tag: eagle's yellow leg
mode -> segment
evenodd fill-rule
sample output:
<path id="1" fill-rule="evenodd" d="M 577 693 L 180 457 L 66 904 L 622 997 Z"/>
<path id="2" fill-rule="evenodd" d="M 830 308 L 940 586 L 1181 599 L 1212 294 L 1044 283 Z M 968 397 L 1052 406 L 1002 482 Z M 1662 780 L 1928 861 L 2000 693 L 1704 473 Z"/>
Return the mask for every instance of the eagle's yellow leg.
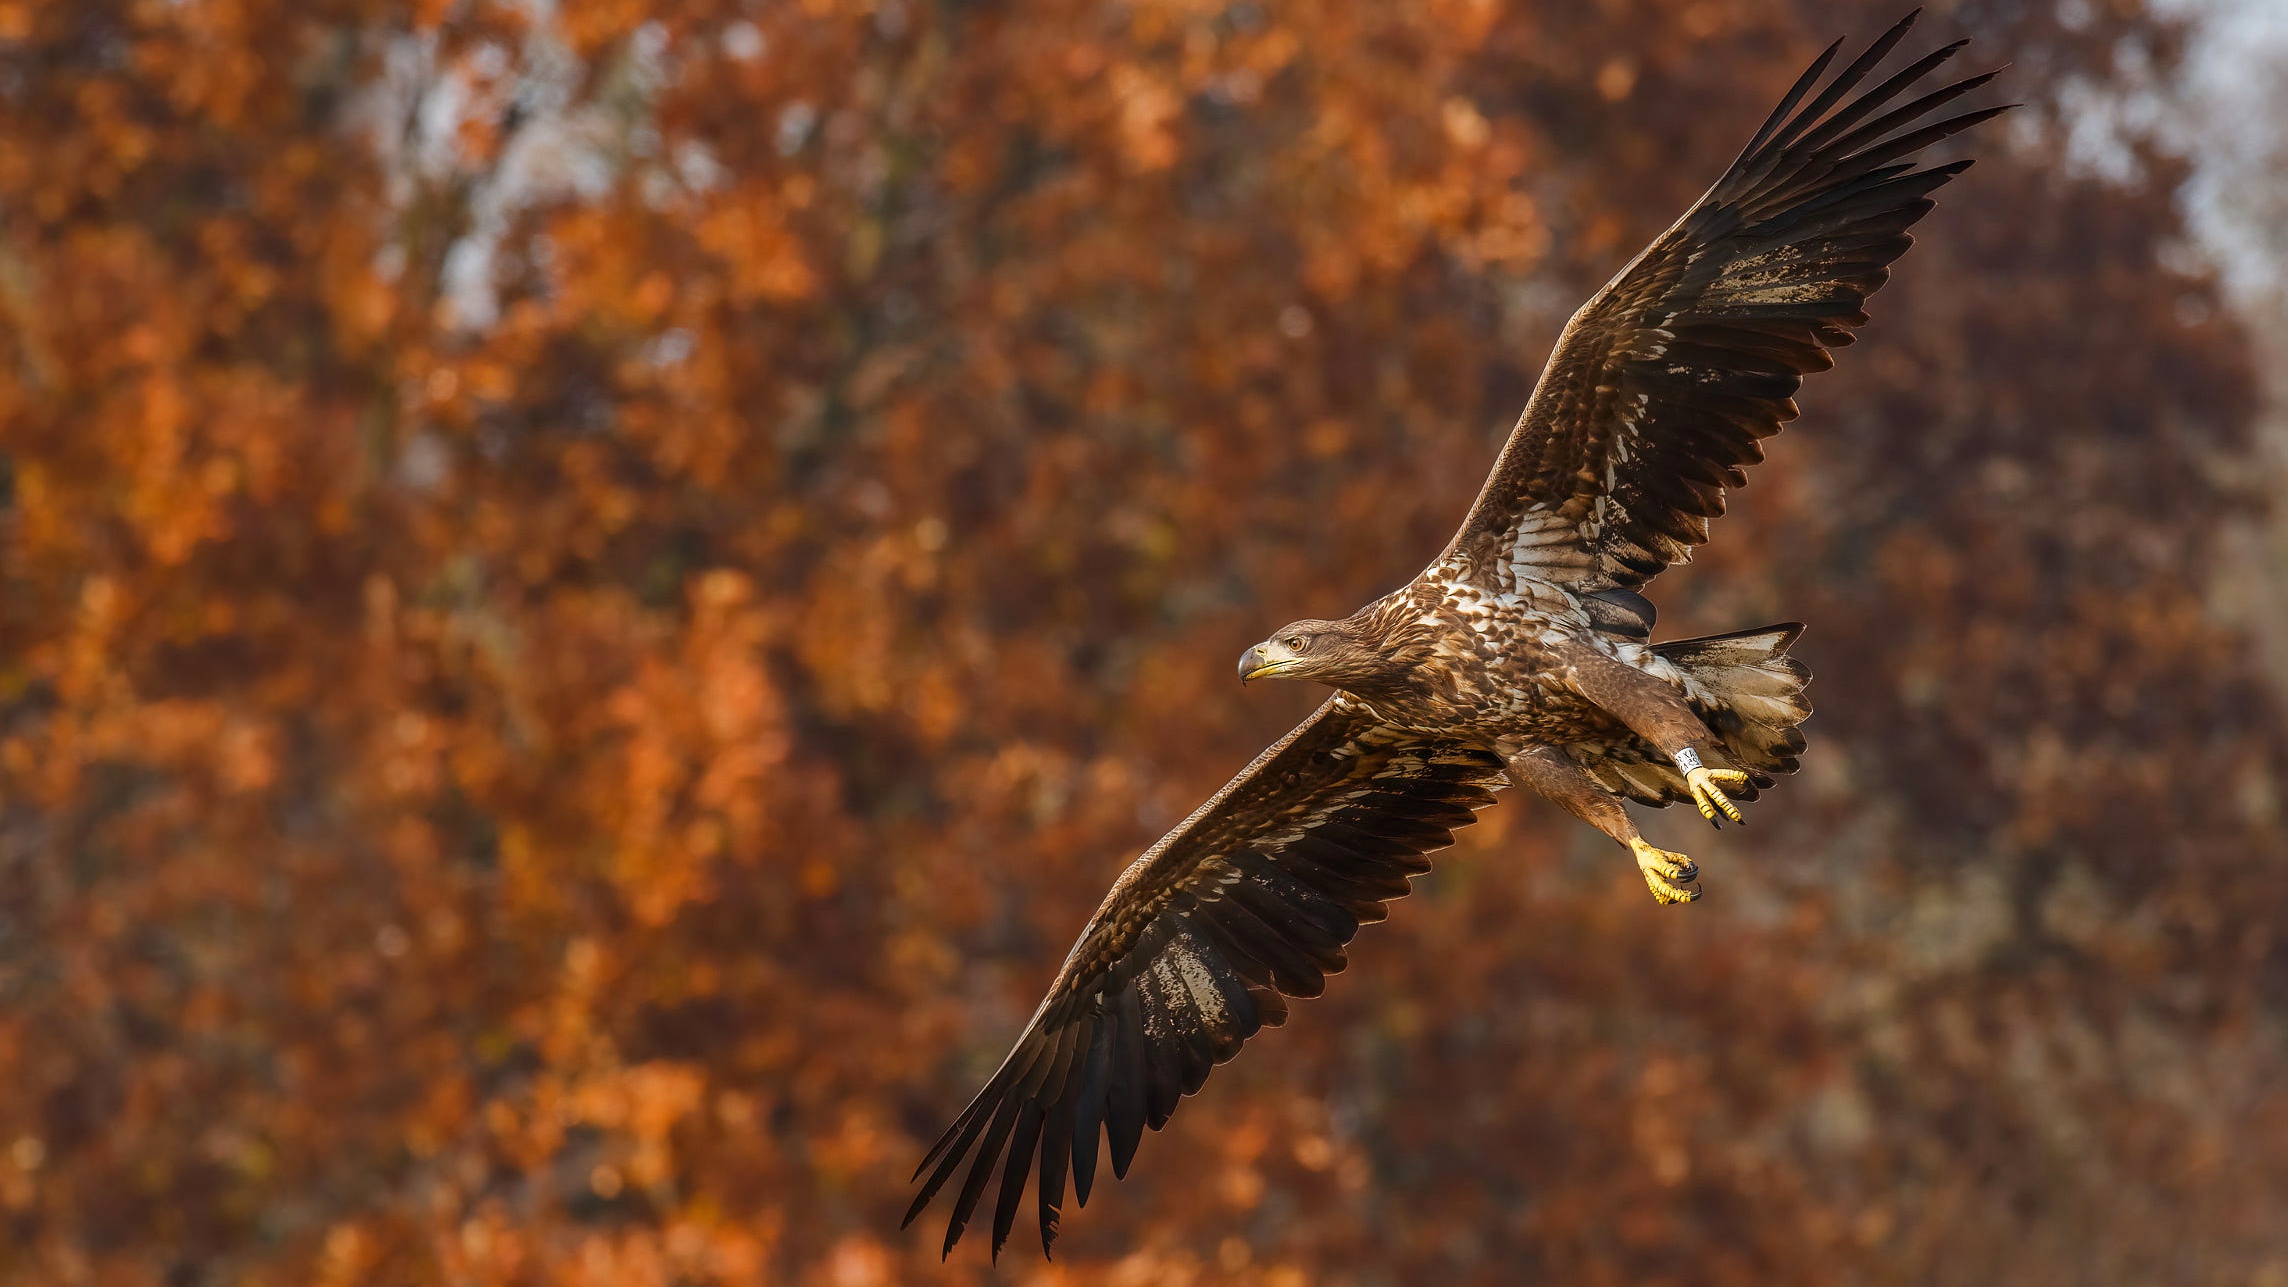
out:
<path id="1" fill-rule="evenodd" d="M 1693 802 L 1701 815 L 1713 824 L 1720 826 L 1719 816 L 1744 825 L 1743 815 L 1725 792 L 1743 790 L 1751 784 L 1748 774 L 1739 770 L 1693 768 L 1687 775 L 1687 783 Z"/>
<path id="2" fill-rule="evenodd" d="M 1702 892 L 1692 883 L 1698 876 L 1697 866 L 1684 854 L 1662 850 L 1639 837 L 1627 842 L 1653 895 L 1660 904 L 1685 903 L 1697 900 Z"/>
<path id="3" fill-rule="evenodd" d="M 1618 796 L 1597 783 L 1559 748 L 1534 745 L 1517 752 L 1508 759 L 1508 775 L 1519 785 L 1536 791 L 1630 849 L 1649 889 L 1660 904 L 1689 903 L 1700 898 L 1697 867 L 1687 855 L 1660 849 L 1641 837 Z M 1722 788 L 1743 789 L 1750 785 L 1748 775 L 1734 770 L 1702 770 L 1695 771 L 1714 782 L 1708 789 L 1728 806 Z"/>

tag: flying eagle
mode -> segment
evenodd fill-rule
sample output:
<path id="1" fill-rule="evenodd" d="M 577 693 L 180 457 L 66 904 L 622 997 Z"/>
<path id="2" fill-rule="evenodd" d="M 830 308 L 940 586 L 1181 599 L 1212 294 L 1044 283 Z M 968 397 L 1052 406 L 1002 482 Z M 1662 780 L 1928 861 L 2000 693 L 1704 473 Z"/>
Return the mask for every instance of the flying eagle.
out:
<path id="1" fill-rule="evenodd" d="M 1575 313 L 1466 521 L 1436 562 L 1411 582 L 1339 621 L 1298 620 L 1242 654 L 1239 677 L 1312 679 L 1336 690 L 1325 703 L 1135 861 L 1113 884 L 1008 1057 L 921 1162 L 928 1178 L 904 1218 L 909 1225 L 971 1156 L 943 1241 L 949 1255 L 999 1171 L 991 1249 L 998 1259 L 1038 1158 L 1038 1220 L 1045 1254 L 1057 1235 L 1068 1173 L 1084 1205 L 1106 1143 L 1114 1176 L 1125 1176 L 1144 1127 L 1156 1128 L 1259 1028 L 1284 1021 L 1288 997 L 1315 997 L 1345 962 L 1344 947 L 1506 783 L 1534 789 L 1629 849 L 1656 900 L 1683 904 L 1699 897 L 1696 865 L 1641 838 L 1622 803 L 1690 802 L 1716 826 L 1800 763 L 1808 670 L 1789 654 L 1799 623 L 1654 645 L 1654 609 L 1639 591 L 1666 567 L 1687 561 L 1768 437 L 1793 417 L 1802 374 L 1827 368 L 1911 239 L 1907 232 L 1969 160 L 1918 169 L 1922 149 L 2006 110 L 1992 107 L 1917 124 L 1995 74 L 1957 81 L 1884 110 L 1968 42 L 1943 47 L 1846 101 L 1909 31 L 1912 13 L 1820 89 L 1840 41 L 1815 60 L 1711 190 Z"/>

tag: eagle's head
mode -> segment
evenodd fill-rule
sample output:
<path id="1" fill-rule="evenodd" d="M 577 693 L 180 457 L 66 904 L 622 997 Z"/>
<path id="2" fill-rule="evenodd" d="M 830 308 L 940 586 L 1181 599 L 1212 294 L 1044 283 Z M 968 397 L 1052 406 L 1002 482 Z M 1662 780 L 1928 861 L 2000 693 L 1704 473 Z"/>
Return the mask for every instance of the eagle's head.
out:
<path id="1" fill-rule="evenodd" d="M 1389 666 L 1383 655 L 1353 623 L 1308 619 L 1292 622 L 1242 654 L 1237 671 L 1242 682 L 1265 677 L 1308 679 L 1340 687 L 1366 682 L 1382 675 Z"/>

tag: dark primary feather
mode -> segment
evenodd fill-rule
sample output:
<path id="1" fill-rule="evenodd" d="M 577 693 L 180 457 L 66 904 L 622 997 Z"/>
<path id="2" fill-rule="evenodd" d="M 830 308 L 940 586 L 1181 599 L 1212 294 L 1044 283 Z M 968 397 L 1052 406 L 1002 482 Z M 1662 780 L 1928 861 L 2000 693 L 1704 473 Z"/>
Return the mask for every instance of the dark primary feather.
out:
<path id="1" fill-rule="evenodd" d="M 1384 902 L 1407 892 L 1407 878 L 1428 869 L 1427 853 L 1446 846 L 1503 781 L 1500 762 L 1490 753 L 1387 729 L 1346 699 L 1335 698 L 1270 749 L 1124 872 L 1077 942 L 1051 989 L 1002 1066 L 926 1155 L 915 1176 L 927 1178 L 904 1219 L 909 1225 L 968 1161 L 949 1220 L 943 1248 L 948 1254 L 974 1217 L 1000 1163 L 991 1242 L 996 1258 L 1013 1226 L 1029 1176 L 1038 1170 L 1038 1219 L 1044 1253 L 1057 1237 L 1067 1173 L 1082 1204 L 1090 1194 L 1102 1143 L 1109 1143 L 1112 1172 L 1125 1176 L 1144 1128 L 1162 1127 L 1177 1104 L 1260 1028 L 1284 1022 L 1287 996 L 1318 996 L 1360 924 L 1382 919 Z"/>
<path id="2" fill-rule="evenodd" d="M 1832 44 L 1796 84 L 1709 193 L 1573 316 L 1496 467 L 1448 551 L 1475 581 L 1494 584 L 1518 574 L 1594 591 L 1641 586 L 1708 538 L 1708 521 L 1724 511 L 1724 489 L 1745 484 L 1744 468 L 1762 458 L 1760 442 L 1793 417 L 1801 375 L 1831 366 L 1827 350 L 1850 343 L 1865 301 L 1888 279 L 1888 267 L 1912 242 L 1906 230 L 1932 208 L 1931 193 L 1968 167 L 1967 160 L 1918 170 L 1912 154 L 2007 109 L 1991 107 L 1914 125 L 1993 77 L 1976 75 L 1889 106 L 1967 43 L 1948 44 L 1850 98 L 1912 27 L 1911 13 L 1805 102 L 1841 47 Z"/>

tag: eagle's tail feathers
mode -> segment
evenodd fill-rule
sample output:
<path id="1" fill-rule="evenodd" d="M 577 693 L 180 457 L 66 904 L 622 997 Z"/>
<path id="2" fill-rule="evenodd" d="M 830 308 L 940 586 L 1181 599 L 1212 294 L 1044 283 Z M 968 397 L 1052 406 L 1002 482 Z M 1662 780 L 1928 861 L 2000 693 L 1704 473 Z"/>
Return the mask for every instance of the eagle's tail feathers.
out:
<path id="1" fill-rule="evenodd" d="M 1803 631 L 1801 623 L 1782 623 L 1744 631 L 1659 644 L 1653 651 L 1682 671 L 1687 695 L 1715 735 L 1721 750 L 1735 767 L 1747 771 L 1758 788 L 1770 786 L 1773 775 L 1795 772 L 1806 742 L 1798 727 L 1813 711 L 1804 691 L 1811 677 L 1808 667 L 1786 653 Z"/>

